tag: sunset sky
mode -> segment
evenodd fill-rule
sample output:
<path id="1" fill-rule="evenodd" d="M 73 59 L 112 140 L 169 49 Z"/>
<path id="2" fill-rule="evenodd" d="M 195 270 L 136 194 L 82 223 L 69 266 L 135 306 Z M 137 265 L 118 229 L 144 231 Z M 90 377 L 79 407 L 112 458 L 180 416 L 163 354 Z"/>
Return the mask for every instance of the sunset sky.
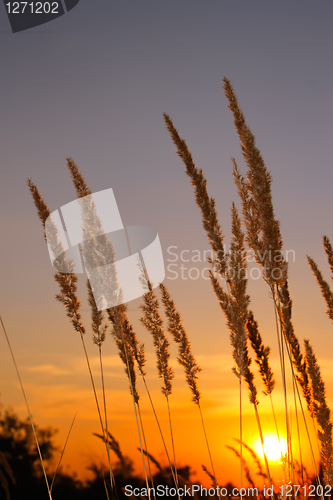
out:
<path id="1" fill-rule="evenodd" d="M 80 339 L 73 330 L 62 306 L 53 298 L 58 291 L 39 220 L 25 181 L 30 177 L 36 183 L 52 212 L 76 198 L 64 160 L 70 155 L 77 162 L 92 192 L 113 188 L 124 225 L 142 225 L 154 228 L 159 233 L 166 266 L 165 283 L 174 298 L 202 370 L 199 380 L 204 416 L 219 482 L 239 481 L 239 462 L 226 445 L 233 446 L 239 434 L 238 381 L 231 371 L 233 364 L 228 329 L 207 277 L 204 251 L 209 249 L 192 188 L 164 124 L 162 113 L 167 112 L 190 148 L 197 166 L 205 171 L 210 196 L 214 197 L 227 245 L 230 241 L 230 208 L 233 200 L 239 205 L 232 175 L 231 156 L 236 158 L 242 171 L 246 172 L 233 122 L 222 88 L 223 76 L 229 78 L 273 178 L 272 190 L 276 216 L 280 220 L 285 252 L 289 251 L 289 281 L 293 304 L 294 327 L 299 339 L 309 338 L 319 359 L 331 409 L 333 405 L 333 331 L 324 302 L 305 258 L 311 254 L 329 280 L 329 270 L 321 240 L 325 233 L 333 240 L 332 215 L 332 52 L 333 46 L 332 23 L 333 7 L 331 1 L 283 0 L 278 2 L 209 0 L 167 0 L 156 2 L 145 0 L 82 0 L 71 12 L 45 25 L 13 35 L 2 3 L 0 7 L 1 95 L 1 301 L 0 313 L 6 326 L 36 424 L 58 428 L 57 443 L 62 446 L 75 412 L 77 417 L 63 462 L 63 466 L 85 478 L 85 467 L 92 461 L 106 461 L 103 445 L 91 434 L 100 428 Z M 210 466 L 199 415 L 176 359 L 177 349 L 172 345 L 172 364 L 176 374 L 171 402 L 177 456 L 181 465 L 190 464 L 202 480 L 201 463 Z M 127 380 L 112 337 L 108 335 L 104 350 L 110 429 L 126 454 L 132 457 L 141 473 L 139 445 Z M 272 301 L 263 280 L 249 279 L 250 300 L 265 341 L 272 349 L 272 363 L 278 383 L 273 396 L 280 428 L 284 432 L 283 399 Z M 148 382 L 165 432 L 168 437 L 167 411 L 157 375 L 153 346 L 149 335 L 140 323 L 139 299 L 129 303 L 129 316 L 141 341 L 146 343 Z M 13 407 L 21 417 L 27 417 L 24 402 L 3 332 L 0 336 L 0 404 Z M 166 465 L 166 458 L 143 385 L 138 383 L 149 450 Z M 85 278 L 81 274 L 78 286 L 87 331 L 86 340 L 94 371 L 98 380 L 98 352 L 91 339 L 89 310 L 85 292 Z M 244 388 L 244 441 L 253 446 L 257 439 L 255 418 Z M 275 433 L 269 401 L 261 394 L 259 407 L 265 434 Z M 276 464 L 276 481 L 281 479 L 281 468 Z M 303 451 L 310 469 L 309 449 Z M 256 370 L 258 388 L 263 389 Z"/>

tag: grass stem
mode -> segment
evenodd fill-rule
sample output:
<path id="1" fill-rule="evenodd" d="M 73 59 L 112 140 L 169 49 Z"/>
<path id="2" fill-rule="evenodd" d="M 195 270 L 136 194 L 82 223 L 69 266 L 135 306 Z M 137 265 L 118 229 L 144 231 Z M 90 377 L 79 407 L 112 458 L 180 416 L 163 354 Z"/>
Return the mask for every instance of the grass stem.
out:
<path id="1" fill-rule="evenodd" d="M 21 389 L 24 399 L 25 403 L 28 413 L 35 440 L 38 453 L 42 468 L 44 477 L 50 500 L 52 500 L 51 490 L 49 484 L 43 460 L 42 455 L 39 444 L 35 427 L 33 422 L 32 417 L 26 395 L 18 368 L 8 335 L 1 315 L 0 314 L 0 319 L 1 323 L 4 333 L 10 352 L 15 368 Z"/>
<path id="2" fill-rule="evenodd" d="M 207 435 L 205 426 L 202 412 L 200 402 L 198 402 L 197 405 L 199 409 L 201 420 L 202 425 L 206 443 L 209 456 L 210 462 L 212 468 L 212 472 L 214 477 L 215 482 L 215 486 L 217 489 L 217 483 L 215 470 L 213 462 L 210 448 Z M 219 500 L 220 500 L 220 494 L 218 494 L 218 496 Z"/>

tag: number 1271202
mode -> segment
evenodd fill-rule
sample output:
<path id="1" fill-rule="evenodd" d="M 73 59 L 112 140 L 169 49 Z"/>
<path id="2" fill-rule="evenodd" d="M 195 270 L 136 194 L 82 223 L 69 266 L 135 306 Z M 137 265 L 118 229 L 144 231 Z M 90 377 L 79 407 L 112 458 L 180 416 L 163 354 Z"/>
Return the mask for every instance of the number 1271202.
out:
<path id="1" fill-rule="evenodd" d="M 6 6 L 8 14 L 22 14 L 27 13 L 42 14 L 42 13 L 46 14 L 50 13 L 55 14 L 59 14 L 59 2 L 55 1 L 56 2 L 10 2 L 6 3 Z"/>

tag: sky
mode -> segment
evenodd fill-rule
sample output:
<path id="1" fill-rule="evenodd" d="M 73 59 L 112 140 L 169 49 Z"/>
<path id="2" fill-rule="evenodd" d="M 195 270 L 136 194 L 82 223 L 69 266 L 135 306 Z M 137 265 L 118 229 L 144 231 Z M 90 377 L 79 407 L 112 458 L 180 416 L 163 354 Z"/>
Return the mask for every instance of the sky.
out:
<path id="1" fill-rule="evenodd" d="M 332 2 L 299 0 L 292 2 L 170 0 L 162 2 L 142 1 L 82 0 L 72 11 L 48 24 L 13 34 L 2 3 L 0 7 L 1 97 L 1 177 L 0 190 L 1 220 L 1 315 L 5 323 L 35 421 L 40 425 L 58 428 L 58 444 L 63 444 L 75 412 L 77 416 L 63 464 L 85 478 L 85 468 L 93 458 L 98 463 L 104 451 L 91 432 L 98 432 L 98 419 L 80 340 L 70 324 L 61 305 L 54 300 L 57 288 L 40 224 L 26 182 L 29 177 L 36 183 L 52 212 L 76 197 L 66 167 L 66 156 L 74 158 L 93 193 L 112 187 L 124 225 L 142 225 L 154 228 L 159 233 L 166 267 L 165 283 L 177 304 L 202 371 L 199 382 L 202 395 L 202 407 L 220 482 L 237 481 L 238 462 L 227 448 L 238 435 L 238 383 L 231 371 L 232 361 L 228 329 L 207 277 L 205 254 L 208 247 L 192 187 L 163 122 L 163 112 L 168 113 L 190 148 L 197 166 L 204 170 L 210 196 L 214 197 L 227 245 L 230 241 L 230 208 L 233 200 L 240 207 L 232 176 L 231 157 L 235 157 L 244 173 L 245 169 L 233 120 L 221 87 L 223 76 L 230 80 L 273 179 L 272 192 L 276 216 L 280 222 L 285 250 L 289 250 L 289 277 L 295 329 L 300 339 L 310 338 L 321 365 L 329 400 L 333 405 L 332 325 L 325 313 L 325 305 L 305 257 L 311 254 L 329 280 L 329 270 L 321 243 L 324 233 L 332 239 L 332 83 Z M 176 347 L 171 345 L 172 363 L 176 374 L 171 402 L 177 451 L 181 464 L 191 464 L 201 478 L 200 464 L 210 466 L 199 416 L 176 358 Z M 104 350 L 111 431 L 141 470 L 132 404 L 125 375 L 112 338 L 108 335 Z M 252 278 L 248 281 L 252 305 L 266 343 L 272 347 L 272 362 L 278 382 L 275 394 L 278 418 L 283 428 L 283 403 L 273 309 L 264 281 Z M 5 337 L 0 334 L 0 401 L 3 406 L 10 405 L 24 418 L 26 411 Z M 129 303 L 129 316 L 141 340 L 146 343 L 148 380 L 163 425 L 167 433 L 167 416 L 164 398 L 161 393 L 151 339 L 140 323 L 139 299 Z M 165 458 L 149 404 L 141 386 L 143 415 L 149 429 L 150 448 L 163 463 Z M 255 420 L 244 389 L 244 440 L 251 444 L 254 438 Z M 269 402 L 261 395 L 260 410 L 266 432 L 274 431 Z M 85 325 L 89 325 L 89 310 L 85 294 L 85 278 L 80 276 L 79 288 Z M 86 340 L 94 371 L 98 377 L 98 354 L 88 332 Z"/>

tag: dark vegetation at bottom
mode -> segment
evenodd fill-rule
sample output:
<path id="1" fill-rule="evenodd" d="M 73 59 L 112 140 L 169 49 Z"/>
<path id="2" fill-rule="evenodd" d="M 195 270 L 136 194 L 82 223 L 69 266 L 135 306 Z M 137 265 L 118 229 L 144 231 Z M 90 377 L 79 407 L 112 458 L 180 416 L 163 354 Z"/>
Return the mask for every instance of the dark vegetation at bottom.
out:
<path id="1" fill-rule="evenodd" d="M 32 429 L 29 420 L 21 420 L 10 410 L 5 410 L 0 416 L 0 500 L 47 500 L 49 497 L 38 454 Z M 120 453 L 113 470 L 116 484 L 116 492 L 111 492 L 109 473 L 107 469 L 102 472 L 100 465 L 92 464 L 89 468 L 93 474 L 93 478 L 84 482 L 79 480 L 73 475 L 68 475 L 60 469 L 57 474 L 52 490 L 52 500 L 102 500 L 110 498 L 110 500 L 121 500 L 129 498 L 136 498 L 140 499 L 145 497 L 125 495 L 124 487 L 130 485 L 133 492 L 134 488 L 145 489 L 146 485 L 144 478 L 135 474 L 131 459 Z M 46 463 L 56 463 L 59 455 L 59 450 L 54 444 L 54 436 L 57 430 L 50 428 L 40 428 L 36 425 L 36 431 L 42 455 Z M 153 482 L 156 489 L 158 485 L 168 486 L 174 489 L 174 481 L 168 467 L 164 468 L 157 461 L 151 463 L 151 468 L 158 471 L 153 475 Z M 180 487 L 189 487 L 197 481 L 192 481 L 193 473 L 189 465 L 178 469 Z M 218 498 L 212 496 L 195 493 L 194 497 L 188 495 L 181 497 L 185 499 Z M 228 494 L 220 498 L 231 498 L 234 485 L 230 482 L 222 486 L 227 490 Z M 170 498 L 179 499 L 175 495 L 156 496 L 156 500 L 160 498 Z M 54 477 L 48 477 L 49 485 Z M 316 500 L 317 496 L 313 496 L 310 500 Z M 248 498 L 257 499 L 256 495 Z M 262 500 L 262 493 L 258 496 Z M 106 485 L 108 490 L 106 494 Z"/>

